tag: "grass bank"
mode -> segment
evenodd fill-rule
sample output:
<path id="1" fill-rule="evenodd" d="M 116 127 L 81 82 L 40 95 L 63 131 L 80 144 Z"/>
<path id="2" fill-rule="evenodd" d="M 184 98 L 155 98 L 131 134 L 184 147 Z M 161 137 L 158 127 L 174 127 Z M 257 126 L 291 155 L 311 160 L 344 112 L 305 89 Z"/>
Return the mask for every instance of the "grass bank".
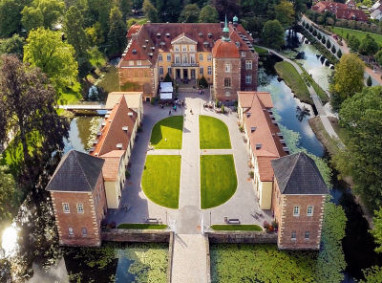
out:
<path id="1" fill-rule="evenodd" d="M 324 146 L 332 156 L 336 154 L 338 152 L 339 148 L 339 141 L 338 141 L 330 136 L 325 129 L 321 121 L 320 117 L 317 117 L 319 116 L 309 119 L 309 123 L 313 131 L 318 139 Z"/>
<path id="2" fill-rule="evenodd" d="M 261 56 L 269 54 L 267 53 L 269 52 L 265 49 L 261 47 L 257 46 L 254 47 L 254 48 L 257 53 Z"/>
<path id="3" fill-rule="evenodd" d="M 260 226 L 256 225 L 213 225 L 210 227 L 214 230 L 221 231 L 261 231 L 263 230 Z"/>
<path id="4" fill-rule="evenodd" d="M 303 102 L 311 104 L 313 104 L 313 102 L 310 96 L 309 91 L 303 79 L 294 67 L 293 65 L 288 62 L 284 61 L 275 64 L 275 69 L 278 74 L 292 90 L 297 97 Z"/>
<path id="5" fill-rule="evenodd" d="M 201 167 L 201 208 L 204 209 L 215 207 L 224 203 L 232 197 L 236 191 L 237 187 L 237 180 L 234 162 L 233 155 L 203 155 L 200 157 Z"/>
<path id="6" fill-rule="evenodd" d="M 181 157 L 177 155 L 168 155 L 164 156 L 156 155 L 147 155 L 146 161 L 142 177 L 142 187 L 143 191 L 148 198 L 159 205 L 170 208 L 177 209 L 179 205 L 180 170 L 181 168 Z"/>
<path id="7" fill-rule="evenodd" d="M 302 68 L 303 70 L 303 77 L 305 81 L 305 82 L 308 86 L 311 85 L 317 94 L 320 98 L 323 104 L 327 103 L 329 100 L 329 98 L 325 91 L 316 83 L 312 77 L 308 74 L 304 68 Z"/>
<path id="8" fill-rule="evenodd" d="M 345 28 L 339 27 L 331 27 L 330 30 L 340 36 L 344 39 L 346 40 L 348 37 L 353 36 L 357 38 L 361 43 L 367 35 L 369 35 L 373 38 L 374 38 L 377 43 L 381 46 L 382 44 L 382 35 L 370 32 L 363 31 Z"/>
<path id="9" fill-rule="evenodd" d="M 118 225 L 118 229 L 153 229 L 158 229 L 162 230 L 167 228 L 167 225 L 161 224 L 130 224 L 125 223 Z"/>

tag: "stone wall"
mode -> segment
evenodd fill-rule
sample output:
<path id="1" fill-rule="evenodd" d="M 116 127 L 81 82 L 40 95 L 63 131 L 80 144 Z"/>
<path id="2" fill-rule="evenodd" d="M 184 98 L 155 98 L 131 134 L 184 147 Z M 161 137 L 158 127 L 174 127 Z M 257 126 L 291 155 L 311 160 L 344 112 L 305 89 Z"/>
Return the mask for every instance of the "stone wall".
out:
<path id="1" fill-rule="evenodd" d="M 156 230 L 152 230 L 130 229 L 112 229 L 108 231 L 102 231 L 101 235 L 103 241 L 124 242 L 146 242 L 169 243 L 171 231 Z"/>
<path id="2" fill-rule="evenodd" d="M 227 243 L 253 244 L 277 244 L 277 233 L 253 232 L 244 232 L 220 231 L 218 232 L 205 232 L 208 238 L 210 243 L 216 244 Z"/>

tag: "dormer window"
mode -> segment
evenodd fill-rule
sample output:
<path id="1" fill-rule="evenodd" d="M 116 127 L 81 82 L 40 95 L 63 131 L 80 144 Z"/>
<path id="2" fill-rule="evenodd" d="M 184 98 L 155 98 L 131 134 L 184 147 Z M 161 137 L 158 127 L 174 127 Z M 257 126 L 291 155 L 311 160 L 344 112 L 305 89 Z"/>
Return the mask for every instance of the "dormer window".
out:
<path id="1" fill-rule="evenodd" d="M 122 129 L 123 131 L 128 132 L 128 126 L 123 126 Z"/>
<path id="2" fill-rule="evenodd" d="M 156 35 L 159 39 L 161 37 L 161 33 L 157 33 Z"/>
<path id="3" fill-rule="evenodd" d="M 263 144 L 256 144 L 256 150 L 257 150 L 261 149 L 262 145 Z"/>
<path id="4" fill-rule="evenodd" d="M 257 128 L 258 127 L 251 127 L 251 132 L 255 132 Z"/>
<path id="5" fill-rule="evenodd" d="M 212 38 L 212 33 L 208 33 L 208 38 Z"/>
<path id="6" fill-rule="evenodd" d="M 137 50 L 135 49 L 133 49 L 132 52 L 133 54 L 137 54 Z"/>
<path id="7" fill-rule="evenodd" d="M 170 33 L 167 33 L 165 34 L 168 39 L 170 37 Z"/>
<path id="8" fill-rule="evenodd" d="M 122 143 L 118 143 L 116 146 L 117 148 L 121 150 L 123 146 Z"/>

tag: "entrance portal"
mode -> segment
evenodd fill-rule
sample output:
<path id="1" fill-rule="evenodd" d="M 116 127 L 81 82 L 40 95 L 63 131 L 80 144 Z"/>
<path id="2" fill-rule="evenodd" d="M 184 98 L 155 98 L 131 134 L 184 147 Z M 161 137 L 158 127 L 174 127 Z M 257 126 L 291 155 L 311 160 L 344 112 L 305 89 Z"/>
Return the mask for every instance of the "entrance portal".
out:
<path id="1" fill-rule="evenodd" d="M 188 69 L 183 69 L 183 79 L 188 79 Z"/>
<path id="2" fill-rule="evenodd" d="M 180 69 L 176 69 L 176 79 L 181 79 L 181 76 Z"/>

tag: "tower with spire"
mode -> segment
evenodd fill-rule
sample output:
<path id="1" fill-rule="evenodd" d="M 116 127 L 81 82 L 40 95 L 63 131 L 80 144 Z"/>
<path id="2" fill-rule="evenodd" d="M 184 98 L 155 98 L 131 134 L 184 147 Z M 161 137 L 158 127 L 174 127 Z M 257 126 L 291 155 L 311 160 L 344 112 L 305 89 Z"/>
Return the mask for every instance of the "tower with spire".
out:
<path id="1" fill-rule="evenodd" d="M 230 41 L 229 33 L 229 29 L 227 20 L 227 16 L 225 14 L 225 22 L 223 30 L 223 33 L 222 40 L 228 42 Z"/>

